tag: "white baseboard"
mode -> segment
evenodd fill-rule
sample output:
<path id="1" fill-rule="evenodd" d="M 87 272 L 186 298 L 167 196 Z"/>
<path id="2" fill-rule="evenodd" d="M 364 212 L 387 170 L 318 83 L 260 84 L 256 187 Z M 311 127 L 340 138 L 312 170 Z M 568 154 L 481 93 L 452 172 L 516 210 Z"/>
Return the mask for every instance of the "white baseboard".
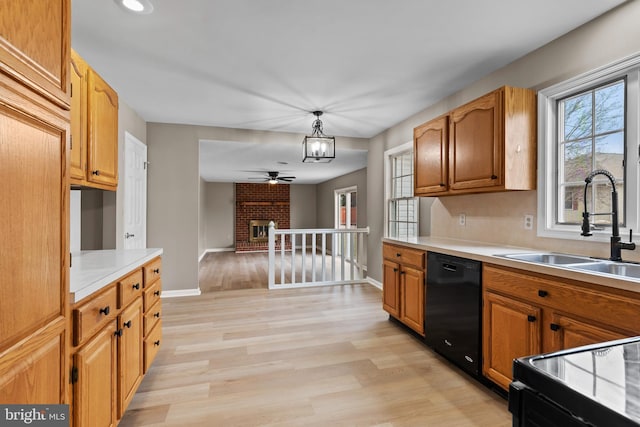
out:
<path id="1" fill-rule="evenodd" d="M 382 283 L 370 277 L 367 277 L 367 282 L 373 286 L 379 288 L 381 291 L 382 289 Z"/>
<path id="2" fill-rule="evenodd" d="M 162 290 L 161 295 L 162 298 L 185 297 L 183 296 L 197 296 L 201 295 L 201 292 L 199 288 L 196 289 L 173 290 Z"/>
<path id="3" fill-rule="evenodd" d="M 234 252 L 236 248 L 208 248 L 210 249 L 205 249 L 203 253 L 201 254 L 199 258 L 199 262 L 202 260 L 207 253 L 226 252 Z"/>

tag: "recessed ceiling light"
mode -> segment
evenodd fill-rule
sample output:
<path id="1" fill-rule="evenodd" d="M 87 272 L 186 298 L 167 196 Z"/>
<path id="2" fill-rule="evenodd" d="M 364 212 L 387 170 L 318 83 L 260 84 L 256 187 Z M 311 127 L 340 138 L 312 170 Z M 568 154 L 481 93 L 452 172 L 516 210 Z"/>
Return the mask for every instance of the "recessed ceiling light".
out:
<path id="1" fill-rule="evenodd" d="M 153 6 L 149 0 L 114 0 L 117 4 L 125 9 L 125 10 L 139 14 L 150 14 L 153 10 Z"/>

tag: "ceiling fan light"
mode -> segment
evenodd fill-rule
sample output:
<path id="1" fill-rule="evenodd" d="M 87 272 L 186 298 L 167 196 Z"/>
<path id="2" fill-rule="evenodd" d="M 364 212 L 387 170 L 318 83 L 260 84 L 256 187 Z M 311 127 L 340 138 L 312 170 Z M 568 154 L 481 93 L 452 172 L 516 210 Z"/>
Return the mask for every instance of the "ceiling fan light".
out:
<path id="1" fill-rule="evenodd" d="M 276 179 L 271 179 L 267 182 L 271 185 L 277 184 L 278 182 L 278 180 Z"/>

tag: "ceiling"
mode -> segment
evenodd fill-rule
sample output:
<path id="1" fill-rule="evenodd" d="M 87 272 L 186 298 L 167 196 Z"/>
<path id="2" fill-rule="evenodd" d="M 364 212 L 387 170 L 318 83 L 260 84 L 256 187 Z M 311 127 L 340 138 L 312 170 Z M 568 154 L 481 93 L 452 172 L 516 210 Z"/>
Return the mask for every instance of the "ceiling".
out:
<path id="1" fill-rule="evenodd" d="M 622 3 L 624 0 L 491 0 L 482 2 L 475 0 L 324 0 L 152 0 L 154 13 L 143 15 L 128 13 L 111 0 L 72 0 L 72 46 L 117 91 L 121 99 L 148 122 L 178 123 L 292 133 L 309 134 L 314 117 L 310 111 L 322 110 L 325 134 L 341 137 L 370 138 L 484 76 Z M 336 160 L 326 165 L 302 164 L 300 146 L 221 141 L 201 142 L 201 177 L 211 181 L 246 181 L 257 170 L 281 170 L 298 177 L 295 183 L 317 183 L 366 166 L 366 150 L 341 147 L 337 137 Z"/>

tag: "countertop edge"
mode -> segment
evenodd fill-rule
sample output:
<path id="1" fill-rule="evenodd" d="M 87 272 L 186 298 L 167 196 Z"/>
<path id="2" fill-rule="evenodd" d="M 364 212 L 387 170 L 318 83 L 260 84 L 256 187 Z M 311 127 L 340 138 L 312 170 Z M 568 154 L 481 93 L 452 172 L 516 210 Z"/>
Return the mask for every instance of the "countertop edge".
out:
<path id="1" fill-rule="evenodd" d="M 131 260 L 125 264 L 114 265 L 112 270 L 105 274 L 100 274 L 98 278 L 88 283 L 76 283 L 70 284 L 70 289 L 77 289 L 74 291 L 70 291 L 70 304 L 75 304 L 97 292 L 120 278 L 125 276 L 136 269 L 155 258 L 160 256 L 164 253 L 162 248 L 149 248 L 143 251 L 145 253 Z M 85 251 L 82 253 L 93 254 L 98 254 L 106 251 Z M 116 249 L 110 252 L 118 252 Z"/>
<path id="2" fill-rule="evenodd" d="M 555 252 L 545 250 L 471 241 L 443 238 L 420 237 L 411 241 L 384 237 L 382 241 L 386 243 L 394 244 L 432 252 L 437 252 L 475 260 L 490 264 L 513 268 L 541 274 L 599 285 L 605 287 L 640 293 L 640 279 L 628 278 L 619 278 L 611 275 L 595 272 L 579 271 L 558 266 L 548 265 L 500 257 L 501 254 L 518 253 L 528 253 Z"/>

